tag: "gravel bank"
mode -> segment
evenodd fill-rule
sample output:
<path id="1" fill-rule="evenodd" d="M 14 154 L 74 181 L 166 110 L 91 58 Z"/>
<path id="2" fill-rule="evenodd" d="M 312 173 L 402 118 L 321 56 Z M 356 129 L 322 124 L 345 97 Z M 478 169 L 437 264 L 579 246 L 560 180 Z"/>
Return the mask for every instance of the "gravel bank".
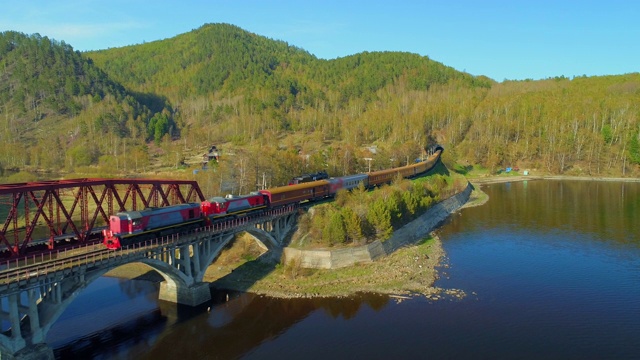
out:
<path id="1" fill-rule="evenodd" d="M 268 260 L 241 261 L 237 264 L 221 259 L 212 264 L 205 275 L 204 281 L 210 282 L 213 289 L 247 292 L 282 298 L 311 297 L 327 297 L 346 296 L 360 292 L 371 292 L 401 295 L 413 295 L 420 294 L 436 300 L 446 293 L 464 296 L 456 291 L 445 291 L 432 286 L 438 277 L 437 268 L 445 256 L 440 239 L 436 236 L 432 236 L 417 245 L 403 248 L 388 256 L 371 263 L 361 264 L 346 268 L 330 270 L 316 269 L 304 269 L 281 265 Z M 107 276 L 159 282 L 164 279 L 146 265 L 138 263 L 122 266 L 108 273 Z"/>

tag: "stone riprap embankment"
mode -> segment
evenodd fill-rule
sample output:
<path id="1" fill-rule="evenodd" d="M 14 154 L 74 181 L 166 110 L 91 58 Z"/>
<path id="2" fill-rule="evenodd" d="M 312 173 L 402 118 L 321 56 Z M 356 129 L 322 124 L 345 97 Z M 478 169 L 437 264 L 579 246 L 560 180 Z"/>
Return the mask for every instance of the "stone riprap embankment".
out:
<path id="1" fill-rule="evenodd" d="M 292 263 L 303 268 L 332 269 L 347 267 L 359 263 L 371 262 L 380 257 L 388 255 L 402 247 L 412 245 L 423 239 L 451 214 L 463 206 L 468 200 L 474 187 L 469 183 L 463 191 L 440 202 L 432 207 L 421 216 L 394 232 L 390 238 L 383 242 L 376 240 L 370 244 L 358 247 L 329 250 L 324 249 L 310 250 L 304 250 L 286 247 L 283 253 L 283 259 L 286 265 Z"/>

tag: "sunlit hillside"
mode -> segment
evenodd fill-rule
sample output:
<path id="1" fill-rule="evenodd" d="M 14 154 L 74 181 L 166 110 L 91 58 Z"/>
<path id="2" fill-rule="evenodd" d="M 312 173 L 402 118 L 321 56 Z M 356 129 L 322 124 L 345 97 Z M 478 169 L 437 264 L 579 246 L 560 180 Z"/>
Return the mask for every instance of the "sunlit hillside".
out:
<path id="1" fill-rule="evenodd" d="M 390 52 L 361 53 L 333 60 L 321 60 L 295 45 L 254 34 L 229 24 L 207 24 L 196 30 L 167 39 L 138 45 L 85 53 L 74 52 L 71 45 L 42 36 L 5 32 L 0 35 L 0 119 L 2 143 L 0 166 L 6 182 L 23 181 L 41 176 L 162 176 L 197 178 L 214 192 L 252 190 L 261 185 L 279 185 L 296 174 L 324 169 L 334 176 L 396 165 L 421 157 L 425 148 L 438 142 L 446 148 L 444 159 L 453 168 L 480 167 L 491 173 L 507 167 L 519 167 L 547 173 L 600 176 L 639 176 L 640 170 L 639 74 L 575 78 L 555 78 L 537 81 L 507 81 L 500 84 L 485 77 L 475 77 L 425 57 L 410 53 Z M 208 164 L 208 170 L 203 170 L 203 156 L 213 144 L 222 148 L 221 162 Z"/>

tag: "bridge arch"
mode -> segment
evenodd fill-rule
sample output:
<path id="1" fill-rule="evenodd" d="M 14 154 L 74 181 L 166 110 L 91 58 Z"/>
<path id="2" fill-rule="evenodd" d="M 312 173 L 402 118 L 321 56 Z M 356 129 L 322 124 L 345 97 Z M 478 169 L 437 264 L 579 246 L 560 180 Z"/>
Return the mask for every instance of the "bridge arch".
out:
<path id="1" fill-rule="evenodd" d="M 279 247 L 278 241 L 268 232 L 260 228 L 253 228 L 249 229 L 246 229 L 246 233 L 250 234 L 261 247 L 267 250 L 271 250 L 275 248 Z"/>

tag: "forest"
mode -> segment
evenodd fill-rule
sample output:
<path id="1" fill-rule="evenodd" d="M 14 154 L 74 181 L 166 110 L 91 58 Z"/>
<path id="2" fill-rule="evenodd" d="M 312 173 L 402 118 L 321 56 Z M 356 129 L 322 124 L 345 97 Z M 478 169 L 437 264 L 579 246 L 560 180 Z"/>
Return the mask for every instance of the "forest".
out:
<path id="1" fill-rule="evenodd" d="M 556 78 L 501 82 L 459 71 L 422 55 L 398 52 L 366 52 L 332 60 L 320 59 L 297 46 L 248 32 L 230 24 L 209 24 L 173 38 L 124 47 L 81 53 L 67 43 L 36 34 L 0 33 L 0 182 L 9 183 L 54 178 L 111 177 L 152 177 L 197 179 L 206 194 L 245 193 L 260 187 L 284 185 L 290 177 L 323 169 L 333 176 L 403 165 L 425 155 L 423 150 L 437 143 L 445 146 L 444 161 L 452 169 L 480 168 L 493 173 L 508 166 L 530 169 L 531 173 L 636 177 L 640 175 L 640 73 L 592 77 Z M 204 164 L 203 156 L 213 144 L 221 149 L 220 161 Z"/>

